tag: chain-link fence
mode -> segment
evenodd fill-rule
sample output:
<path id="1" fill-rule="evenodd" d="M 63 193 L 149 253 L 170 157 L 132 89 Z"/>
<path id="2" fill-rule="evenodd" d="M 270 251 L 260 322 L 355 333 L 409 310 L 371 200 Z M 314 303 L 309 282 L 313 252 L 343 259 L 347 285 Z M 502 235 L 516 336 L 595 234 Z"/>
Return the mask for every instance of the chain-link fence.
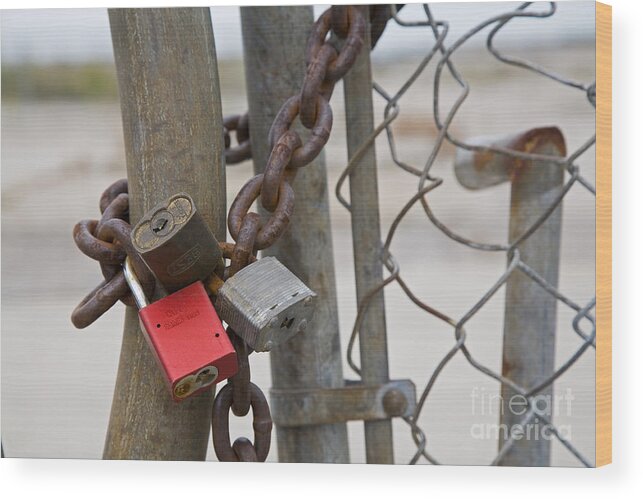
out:
<path id="1" fill-rule="evenodd" d="M 540 272 L 530 265 L 521 250 L 533 238 L 544 232 L 560 231 L 560 207 L 572 189 L 585 189 L 595 197 L 595 189 L 591 181 L 582 175 L 579 161 L 595 143 L 595 135 L 575 150 L 564 154 L 564 144 L 543 153 L 544 149 L 535 146 L 539 134 L 551 135 L 551 128 L 543 132 L 541 129 L 507 140 L 469 142 L 455 133 L 452 124 L 471 89 L 452 57 L 469 39 L 487 29 L 486 48 L 496 60 L 531 73 L 533 78 L 545 78 L 579 91 L 579 97 L 589 99 L 588 105 L 595 106 L 595 83 L 577 82 L 531 62 L 499 51 L 493 42 L 506 25 L 516 18 L 528 18 L 535 23 L 556 14 L 556 3 L 533 5 L 525 2 L 517 8 L 486 19 L 447 45 L 449 22 L 435 18 L 429 5 L 423 5 L 425 19 L 421 21 L 405 21 L 404 11 L 399 12 L 392 6 L 392 17 L 398 25 L 417 31 L 418 40 L 428 44 L 429 50 L 410 76 L 393 92 L 373 82 L 374 91 L 385 102 L 384 117 L 343 171 L 336 186 L 337 200 L 350 211 L 350 205 L 341 190 L 361 153 L 382 134 L 386 134 L 391 160 L 399 167 L 399 173 L 417 178 L 417 189 L 399 211 L 386 231 L 381 260 L 390 274 L 359 305 L 347 350 L 347 362 L 357 374 L 361 371 L 352 356 L 368 303 L 378 290 L 397 283 L 413 306 L 453 328 L 454 337 L 452 346 L 432 371 L 422 389 L 413 416 L 405 419 L 418 450 L 409 462 L 415 464 L 424 460 L 439 465 L 441 458 L 431 451 L 431 428 L 419 422 L 436 384 L 445 375 L 445 368 L 459 354 L 479 373 L 498 382 L 503 397 L 524 397 L 517 430 L 508 432 L 491 464 L 521 464 L 521 455 L 543 444 L 529 441 L 513 460 L 508 458 L 521 439 L 523 441 L 528 425 L 540 422 L 545 428 L 544 435 L 556 439 L 585 466 L 591 466 L 593 459 L 581 454 L 568 438 L 557 429 L 548 411 L 539 406 L 539 398 L 587 352 L 595 348 L 595 321 L 592 312 L 596 299 L 580 304 L 557 287 L 558 248 L 540 247 L 540 261 L 545 260 L 545 270 Z M 578 335 L 580 342 L 575 352 L 554 369 L 553 358 L 536 359 L 541 365 L 550 365 L 550 372 L 535 379 L 517 383 L 515 372 L 521 366 L 504 366 L 502 372 L 478 360 L 467 344 L 469 320 L 487 305 L 498 291 L 519 275 L 533 295 L 533 282 L 550 300 L 540 301 L 553 313 L 554 333 L 557 302 L 575 313 L 568 329 Z M 472 181 L 491 186 L 501 180 L 484 180 L 485 176 L 493 176 L 495 169 L 515 184 L 521 168 L 537 167 L 539 171 L 559 171 L 561 184 L 539 201 L 540 211 L 531 213 L 528 225 L 523 222 L 508 243 L 478 242 L 459 233 L 436 215 L 431 199 L 444 180 L 433 173 L 437 159 L 448 142 L 457 148 L 462 171 L 478 177 Z M 464 315 L 451 318 L 414 290 L 406 280 L 404 261 L 396 258 L 391 248 L 403 220 L 414 206 L 421 205 L 428 225 L 437 228 L 440 236 L 480 252 L 505 252 L 508 262 L 506 269 Z M 435 62 L 432 96 L 433 118 L 438 132 L 424 164 L 410 164 L 396 145 L 395 120 L 405 111 L 400 100 L 428 69 L 430 63 Z M 529 350 L 516 353 L 514 345 L 506 344 L 513 337 L 507 332 L 512 309 L 521 301 L 507 302 L 505 311 L 505 363 L 509 355 L 524 355 L 514 362 L 528 361 Z M 441 89 L 445 78 L 454 79 L 461 91 L 453 103 L 445 106 Z M 535 324 L 536 332 L 544 335 L 547 324 Z M 520 201 L 512 198 L 511 216 L 516 216 L 516 203 Z M 395 342 L 395 328 L 390 328 L 389 343 Z M 545 227 L 553 218 L 559 218 L 553 229 Z M 553 281 L 549 278 L 552 263 L 556 267 Z M 512 310 L 519 318 L 524 310 Z M 440 265 L 432 258 L 430 265 Z M 560 142 L 560 136 L 549 140 Z M 549 462 L 548 450 L 543 451 Z M 522 209 L 533 210 L 533 205 Z"/>

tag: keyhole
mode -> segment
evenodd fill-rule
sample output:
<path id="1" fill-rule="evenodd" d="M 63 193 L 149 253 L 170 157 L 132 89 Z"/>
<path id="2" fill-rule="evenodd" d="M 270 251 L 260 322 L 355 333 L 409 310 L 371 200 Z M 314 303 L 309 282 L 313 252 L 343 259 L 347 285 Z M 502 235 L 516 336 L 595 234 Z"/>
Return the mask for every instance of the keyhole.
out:
<path id="1" fill-rule="evenodd" d="M 153 221 L 152 231 L 155 233 L 161 232 L 164 229 L 168 222 L 168 219 L 163 217 L 159 217 Z"/>
<path id="2" fill-rule="evenodd" d="M 294 321 L 294 317 L 289 319 L 289 318 L 286 317 L 282 322 L 280 327 L 283 328 L 285 328 L 284 327 L 288 329 L 292 326 Z"/>

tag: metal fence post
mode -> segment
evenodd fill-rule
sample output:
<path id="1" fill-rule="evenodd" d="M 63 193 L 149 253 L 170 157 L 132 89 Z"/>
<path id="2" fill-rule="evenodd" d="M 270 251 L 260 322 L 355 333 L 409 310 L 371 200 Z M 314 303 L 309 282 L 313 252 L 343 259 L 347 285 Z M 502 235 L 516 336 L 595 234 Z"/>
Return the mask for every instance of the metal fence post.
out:
<path id="1" fill-rule="evenodd" d="M 531 278 L 517 268 L 506 283 L 504 336 L 503 343 L 502 375 L 527 390 L 540 384 L 554 373 L 557 299 Z M 515 242 L 542 217 L 563 192 L 564 168 L 557 163 L 545 161 L 526 161 L 497 154 L 475 153 L 459 149 L 456 161 L 456 174 L 461 184 L 468 188 L 479 189 L 511 180 L 511 198 L 509 232 L 509 242 Z M 550 464 L 551 441 L 540 434 L 544 423 L 536 424 L 539 415 L 522 427 L 521 423 L 528 411 L 524 397 L 503 383 L 501 391 L 500 449 L 505 442 L 505 427 L 510 436 L 515 425 L 521 437 L 514 440 L 512 447 L 499 461 L 502 466 L 546 466 Z M 554 288 L 558 287 L 562 209 L 560 203 L 536 231 L 517 245 L 521 262 L 529 266 Z M 564 139 L 558 128 L 540 128 L 502 140 L 473 140 L 474 144 L 499 146 L 523 152 L 564 157 L 566 153 Z M 539 412 L 547 418 L 551 417 L 553 386 L 549 386 L 538 393 L 536 403 Z"/>
<path id="2" fill-rule="evenodd" d="M 218 239 L 225 240 L 225 176 L 223 156 L 224 149 L 219 84 L 215 49 L 209 8 L 173 8 L 169 9 L 113 9 L 109 14 L 119 86 L 125 141 L 130 202 L 130 219 L 134 224 L 145 211 L 167 196 L 179 191 L 189 192 Z M 213 389 L 179 404 L 173 402 L 151 352 L 140 331 L 136 310 L 127 308 L 121 354 L 104 454 L 105 459 L 204 460 L 207 452 Z"/>
<path id="3" fill-rule="evenodd" d="M 341 355 L 326 171 L 324 158 L 321 154 L 315 161 L 299 171 L 293 186 L 296 198 L 294 211 L 289 228 L 282 238 L 264 253 L 276 257 L 318 294 L 318 306 L 313 323 L 306 331 L 270 353 L 273 388 L 283 390 L 343 387 Z M 313 20 L 312 6 L 256 7 L 241 8 L 245 67 L 248 93 L 251 141 L 255 172 L 262 172 L 269 155 L 268 133 L 274 118 L 286 99 L 298 93 L 305 71 L 305 47 Z M 287 462 L 322 462 L 345 463 L 349 461 L 346 423 L 291 427 L 277 426 L 279 460 Z"/>
<path id="4" fill-rule="evenodd" d="M 361 301 L 372 289 L 382 282 L 383 276 L 381 254 L 381 244 L 376 157 L 374 142 L 365 151 L 357 162 L 349 177 L 352 230 L 357 302 Z M 346 112 L 348 155 L 350 159 L 374 130 L 370 49 L 370 23 L 367 23 L 364 46 L 354 65 L 344 78 L 344 93 Z M 382 290 L 372 298 L 359 332 L 359 338 L 362 382 L 367 385 L 385 384 L 389 381 L 384 294 Z M 365 422 L 366 462 L 386 464 L 394 462 L 391 419 Z M 368 21 L 368 7 L 360 6 L 364 15 Z"/>

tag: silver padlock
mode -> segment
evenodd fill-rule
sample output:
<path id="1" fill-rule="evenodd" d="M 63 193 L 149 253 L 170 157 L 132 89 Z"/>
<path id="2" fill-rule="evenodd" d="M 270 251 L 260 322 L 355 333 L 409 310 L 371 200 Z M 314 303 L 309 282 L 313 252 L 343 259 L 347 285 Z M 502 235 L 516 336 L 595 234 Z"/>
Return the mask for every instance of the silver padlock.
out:
<path id="1" fill-rule="evenodd" d="M 218 292 L 215 305 L 220 318 L 228 324 L 250 347 L 259 352 L 268 351 L 300 332 L 304 332 L 312 319 L 316 298 L 316 294 L 274 257 L 265 257 L 240 270 L 225 282 Z"/>

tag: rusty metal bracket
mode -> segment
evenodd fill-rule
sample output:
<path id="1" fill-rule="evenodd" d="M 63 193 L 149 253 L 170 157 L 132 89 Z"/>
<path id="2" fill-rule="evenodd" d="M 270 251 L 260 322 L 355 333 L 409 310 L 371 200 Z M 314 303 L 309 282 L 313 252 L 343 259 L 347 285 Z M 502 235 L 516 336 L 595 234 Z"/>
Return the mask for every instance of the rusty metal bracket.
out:
<path id="1" fill-rule="evenodd" d="M 272 418 L 276 426 L 289 427 L 328 424 L 357 420 L 371 421 L 389 419 L 393 417 L 409 417 L 414 413 L 416 406 L 416 392 L 414 383 L 409 379 L 390 381 L 382 385 L 366 386 L 357 381 L 345 380 L 345 386 L 338 388 L 281 390 L 275 389 L 270 390 Z"/>

